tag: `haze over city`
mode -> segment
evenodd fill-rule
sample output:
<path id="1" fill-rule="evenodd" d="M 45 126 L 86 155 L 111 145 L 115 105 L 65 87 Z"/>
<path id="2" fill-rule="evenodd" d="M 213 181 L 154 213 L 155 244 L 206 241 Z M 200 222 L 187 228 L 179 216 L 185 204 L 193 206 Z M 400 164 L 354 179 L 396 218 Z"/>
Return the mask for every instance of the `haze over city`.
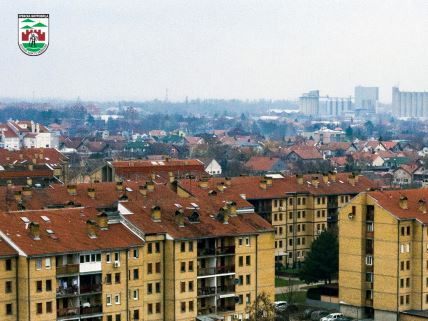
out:
<path id="1" fill-rule="evenodd" d="M 296 100 L 304 92 L 313 89 L 336 96 L 351 96 L 355 85 L 379 86 L 380 90 L 380 101 L 391 101 L 391 87 L 399 84 L 403 89 L 422 90 L 428 88 L 428 74 L 426 33 L 428 29 L 428 2 L 423 0 L 399 1 L 329 1 L 325 0 L 283 1 L 133 1 L 127 0 L 118 5 L 117 1 L 82 1 L 62 2 L 48 1 L 3 1 L 1 5 L 3 22 L 0 38 L 3 45 L 0 63 L 0 73 L 9 75 L 0 79 L 1 97 L 32 98 L 33 92 L 36 98 L 54 97 L 72 99 L 78 96 L 85 100 L 129 100 L 164 99 L 167 88 L 169 100 L 184 100 L 186 96 L 191 98 L 288 99 Z M 48 52 L 32 60 L 21 54 L 16 44 L 16 14 L 29 12 L 50 13 L 50 42 Z"/>

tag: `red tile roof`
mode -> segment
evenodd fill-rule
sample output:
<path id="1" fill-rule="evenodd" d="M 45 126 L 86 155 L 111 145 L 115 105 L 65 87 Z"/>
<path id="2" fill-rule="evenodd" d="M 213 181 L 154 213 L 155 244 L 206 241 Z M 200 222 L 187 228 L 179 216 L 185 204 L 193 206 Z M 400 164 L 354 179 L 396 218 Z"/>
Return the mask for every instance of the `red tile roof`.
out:
<path id="1" fill-rule="evenodd" d="M 255 171 L 270 171 L 279 160 L 280 159 L 276 157 L 258 156 L 253 156 L 246 162 L 245 166 Z"/>
<path id="2" fill-rule="evenodd" d="M 0 213 L 0 231 L 23 251 L 28 255 L 37 255 L 102 250 L 125 248 L 135 246 L 142 245 L 143 241 L 121 224 L 110 224 L 108 230 L 102 230 L 96 228 L 97 238 L 90 238 L 87 232 L 86 220 L 96 218 L 96 211 L 92 209 L 78 209 L 70 209 L 35 211 Z M 34 240 L 31 235 L 28 227 L 21 217 L 26 217 L 30 221 L 38 223 L 40 228 L 40 240 Z M 52 238 L 46 229 L 52 230 L 56 237 Z M 46 222 L 41 216 L 44 215 L 50 219 Z"/>
<path id="3" fill-rule="evenodd" d="M 415 219 L 423 223 L 428 223 L 428 213 L 424 213 L 419 210 L 419 202 L 420 200 L 424 201 L 428 200 L 428 189 L 421 188 L 421 189 L 398 190 L 384 191 L 379 191 L 369 192 L 368 196 L 376 200 L 378 204 L 389 212 L 394 216 L 400 219 Z M 407 197 L 408 208 L 404 209 L 400 207 L 400 197 Z"/>
<path id="4" fill-rule="evenodd" d="M 0 238 L 0 257 L 16 256 L 18 254 L 16 250 L 13 248 L 6 242 Z"/>
<path id="5" fill-rule="evenodd" d="M 60 164 L 68 160 L 69 159 L 57 150 L 53 148 L 23 148 L 25 149 L 15 150 L 0 149 L 0 165 L 4 165 L 18 163 L 23 163 L 27 160 L 27 164 L 35 161 L 36 164 L 48 164 L 52 167 L 56 167 Z"/>

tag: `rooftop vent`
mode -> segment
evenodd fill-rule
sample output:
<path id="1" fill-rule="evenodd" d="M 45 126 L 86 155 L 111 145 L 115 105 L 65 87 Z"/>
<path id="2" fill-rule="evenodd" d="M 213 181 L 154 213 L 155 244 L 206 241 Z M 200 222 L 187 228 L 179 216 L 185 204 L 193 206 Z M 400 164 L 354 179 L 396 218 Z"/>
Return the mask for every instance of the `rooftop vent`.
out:
<path id="1" fill-rule="evenodd" d="M 161 210 L 160 206 L 156 205 L 151 208 L 151 214 L 152 220 L 156 222 L 160 222 L 161 220 Z"/>
<path id="2" fill-rule="evenodd" d="M 401 209 L 408 209 L 408 198 L 406 196 L 402 195 L 401 194 L 399 201 L 399 205 Z"/>
<path id="3" fill-rule="evenodd" d="M 32 236 L 33 240 L 40 240 L 40 227 L 38 223 L 36 222 L 32 222 L 29 224 L 30 234 Z"/>

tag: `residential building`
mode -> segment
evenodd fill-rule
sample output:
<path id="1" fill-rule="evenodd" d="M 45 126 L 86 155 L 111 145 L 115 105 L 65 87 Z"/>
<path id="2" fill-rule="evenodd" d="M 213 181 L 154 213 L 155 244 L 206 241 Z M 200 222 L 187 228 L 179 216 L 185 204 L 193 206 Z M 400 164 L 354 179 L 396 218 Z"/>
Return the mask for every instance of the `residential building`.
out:
<path id="1" fill-rule="evenodd" d="M 339 223 L 339 251 L 340 255 L 339 266 L 339 298 L 341 311 L 345 314 L 360 319 L 373 316 L 375 320 L 395 321 L 400 320 L 426 320 L 428 307 L 428 231 L 427 226 L 428 220 L 426 204 L 428 189 L 413 189 L 409 190 L 375 191 L 361 193 L 342 208 L 340 212 Z"/>
<path id="2" fill-rule="evenodd" d="M 284 161 L 278 157 L 258 156 L 253 156 L 244 164 L 250 171 L 254 173 L 261 174 L 276 172 L 280 172 L 286 169 L 286 165 Z"/>
<path id="3" fill-rule="evenodd" d="M 228 200 L 232 200 L 240 204 L 242 208 L 254 207 L 255 212 L 272 224 L 275 230 L 275 256 L 276 262 L 286 265 L 294 265 L 304 260 L 306 254 L 309 250 L 312 242 L 327 227 L 336 225 L 337 221 L 338 210 L 360 192 L 364 191 L 375 186 L 373 182 L 364 177 L 346 173 L 331 173 L 322 175 L 314 174 L 275 178 L 270 177 L 242 176 L 244 177 L 202 179 L 198 182 L 186 180 L 179 181 L 178 189 L 189 195 L 193 195 L 200 199 L 206 198 L 211 202 L 221 204 Z"/>
<path id="4" fill-rule="evenodd" d="M 313 137 L 316 143 L 327 144 L 334 142 L 343 142 L 346 140 L 346 136 L 344 131 L 340 128 L 333 129 L 329 129 L 325 127 L 323 127 L 313 133 Z"/>
<path id="5" fill-rule="evenodd" d="M 392 87 L 392 113 L 395 117 L 404 118 L 420 117 L 427 118 L 428 116 L 428 92 L 402 92 L 398 87 Z"/>
<path id="6" fill-rule="evenodd" d="M 215 176 L 220 176 L 222 173 L 222 168 L 221 166 L 216 159 L 212 158 L 204 160 L 205 159 L 199 159 L 204 163 L 205 167 L 205 170 L 207 174 Z"/>

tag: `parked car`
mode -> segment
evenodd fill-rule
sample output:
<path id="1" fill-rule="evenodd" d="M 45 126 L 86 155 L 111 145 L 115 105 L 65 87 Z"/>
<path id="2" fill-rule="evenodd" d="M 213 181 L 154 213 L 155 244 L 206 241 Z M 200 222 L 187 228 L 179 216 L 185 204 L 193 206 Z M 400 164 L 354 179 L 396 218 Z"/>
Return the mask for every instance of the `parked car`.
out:
<path id="1" fill-rule="evenodd" d="M 288 306 L 288 302 L 286 301 L 277 301 L 273 304 L 275 304 L 275 310 L 278 311 L 284 311 L 286 310 Z"/>
<path id="2" fill-rule="evenodd" d="M 355 320 L 349 317 L 343 316 L 338 318 L 334 321 L 352 321 Z"/>
<path id="3" fill-rule="evenodd" d="M 310 319 L 311 318 L 311 314 L 316 310 L 312 308 L 306 308 L 303 312 L 303 317 L 306 321 L 306 319 Z"/>
<path id="4" fill-rule="evenodd" d="M 321 310 L 318 310 L 311 313 L 311 320 L 314 321 L 320 321 L 320 319 L 330 314 L 329 312 Z"/>
<path id="5" fill-rule="evenodd" d="M 344 316 L 343 315 L 342 313 L 332 313 L 326 316 L 321 318 L 320 321 L 336 321 L 340 318 Z"/>

